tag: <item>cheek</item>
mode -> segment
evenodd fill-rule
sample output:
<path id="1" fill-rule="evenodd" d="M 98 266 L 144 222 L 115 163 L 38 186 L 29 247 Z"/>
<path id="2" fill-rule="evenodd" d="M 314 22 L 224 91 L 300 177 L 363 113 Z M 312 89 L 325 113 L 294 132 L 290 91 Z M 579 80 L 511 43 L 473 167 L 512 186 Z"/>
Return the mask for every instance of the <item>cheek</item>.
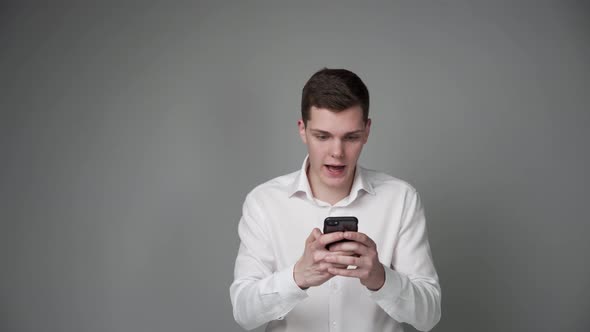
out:
<path id="1" fill-rule="evenodd" d="M 315 142 L 312 144 L 310 144 L 310 152 L 317 156 L 321 156 L 325 154 L 327 149 L 326 148 L 326 144 L 322 144 L 321 142 Z"/>
<path id="2" fill-rule="evenodd" d="M 357 156 L 360 152 L 362 148 L 362 144 L 360 143 L 353 143 L 355 144 L 350 144 L 347 148 L 348 156 L 352 157 Z"/>
<path id="3" fill-rule="evenodd" d="M 317 160 L 321 161 L 324 155 L 324 152 L 321 146 L 322 145 L 315 144 L 311 144 L 310 146 L 309 144 L 309 149 L 308 151 L 311 158 L 312 155 L 314 159 Z"/>

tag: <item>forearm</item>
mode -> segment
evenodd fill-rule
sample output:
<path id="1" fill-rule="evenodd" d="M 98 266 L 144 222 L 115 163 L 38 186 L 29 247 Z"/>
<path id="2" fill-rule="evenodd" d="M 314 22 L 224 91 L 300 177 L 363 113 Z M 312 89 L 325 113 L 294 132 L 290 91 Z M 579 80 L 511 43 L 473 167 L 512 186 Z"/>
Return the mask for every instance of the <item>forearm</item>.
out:
<path id="1" fill-rule="evenodd" d="M 273 320 L 281 319 L 296 306 L 299 302 L 307 297 L 307 293 L 298 287 L 293 279 L 293 265 L 283 270 L 276 272 L 261 279 L 245 276 L 237 277 L 230 287 L 230 294 L 233 307 L 233 312 L 236 322 L 245 329 L 250 330 L 262 325 Z"/>
<path id="2" fill-rule="evenodd" d="M 441 304 L 441 296 L 440 287 L 436 279 L 426 277 L 408 276 L 397 272 L 385 267 L 386 280 L 382 288 L 375 292 L 371 292 L 371 296 L 380 307 L 389 315 L 397 321 L 407 323 L 413 326 L 420 331 L 427 331 L 433 328 L 437 324 L 440 319 L 441 313 L 440 302 Z"/>

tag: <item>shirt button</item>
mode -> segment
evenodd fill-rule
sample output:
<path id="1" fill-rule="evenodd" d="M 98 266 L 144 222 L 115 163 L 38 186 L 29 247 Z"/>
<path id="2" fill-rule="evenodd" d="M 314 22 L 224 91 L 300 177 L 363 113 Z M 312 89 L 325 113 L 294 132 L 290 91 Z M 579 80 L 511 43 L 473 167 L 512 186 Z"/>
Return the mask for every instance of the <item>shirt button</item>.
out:
<path id="1" fill-rule="evenodd" d="M 334 326 L 336 326 L 336 321 L 333 321 L 332 324 Z"/>

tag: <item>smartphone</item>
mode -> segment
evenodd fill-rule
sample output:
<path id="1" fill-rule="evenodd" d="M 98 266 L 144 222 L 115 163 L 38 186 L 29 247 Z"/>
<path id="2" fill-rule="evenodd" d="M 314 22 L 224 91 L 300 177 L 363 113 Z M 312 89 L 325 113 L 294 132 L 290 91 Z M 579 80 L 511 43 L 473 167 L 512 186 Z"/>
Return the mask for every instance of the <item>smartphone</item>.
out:
<path id="1" fill-rule="evenodd" d="M 328 217 L 324 220 L 324 224 L 323 233 L 326 234 L 334 232 L 338 232 L 351 231 L 358 232 L 358 219 L 353 216 L 338 216 L 336 217 Z M 326 248 L 328 249 L 333 244 L 342 242 L 351 240 L 341 240 L 329 244 Z"/>
<path id="2" fill-rule="evenodd" d="M 358 219 L 353 216 L 335 216 L 337 217 L 331 216 L 333 217 L 328 217 L 324 220 L 324 224 L 323 233 L 325 234 L 340 231 L 354 231 L 354 232 L 358 231 Z"/>

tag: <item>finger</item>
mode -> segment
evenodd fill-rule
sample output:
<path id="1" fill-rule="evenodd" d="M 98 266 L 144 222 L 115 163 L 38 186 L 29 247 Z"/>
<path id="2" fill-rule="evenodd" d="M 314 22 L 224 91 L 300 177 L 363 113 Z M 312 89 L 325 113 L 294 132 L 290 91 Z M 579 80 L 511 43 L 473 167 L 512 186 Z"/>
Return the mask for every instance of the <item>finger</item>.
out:
<path id="1" fill-rule="evenodd" d="M 331 268 L 341 269 L 345 269 L 349 266 L 348 265 L 332 263 L 325 262 L 326 266 L 326 272 Z"/>
<path id="2" fill-rule="evenodd" d="M 331 267 L 332 268 L 328 268 L 327 272 L 331 274 L 341 276 L 358 278 L 359 278 L 359 280 L 364 272 L 360 269 L 335 268 Z"/>
<path id="3" fill-rule="evenodd" d="M 331 263 L 336 264 L 340 264 L 346 266 L 352 265 L 356 266 L 360 266 L 362 261 L 360 258 L 352 256 L 329 256 L 325 258 L 325 261 Z"/>
<path id="4" fill-rule="evenodd" d="M 376 244 L 370 237 L 365 234 L 361 232 L 344 232 L 344 238 L 350 240 L 358 242 L 363 244 L 368 247 L 375 248 L 376 248 Z"/>
<path id="5" fill-rule="evenodd" d="M 333 255 L 340 256 L 351 256 L 358 255 L 354 252 L 350 251 L 332 251 L 332 247 L 330 247 L 330 253 L 326 255 L 329 256 L 335 256 Z"/>
<path id="6" fill-rule="evenodd" d="M 347 265 L 330 263 L 328 262 L 323 262 L 318 264 L 317 265 L 317 269 L 315 270 L 322 272 L 328 272 L 328 270 L 332 268 L 341 269 L 345 269 L 349 266 Z"/>
<path id="7" fill-rule="evenodd" d="M 326 234 L 320 235 L 322 236 L 318 238 L 318 245 L 322 247 L 324 247 L 329 244 L 338 241 L 342 240 L 344 237 L 344 233 L 342 232 L 335 232 L 333 233 Z"/>
<path id="8" fill-rule="evenodd" d="M 320 231 L 318 230 L 320 229 L 314 228 L 310 233 L 305 242 L 307 244 L 309 244 L 315 241 L 316 237 L 315 232 L 316 230 Z"/>
<path id="9" fill-rule="evenodd" d="M 322 235 L 322 232 L 318 229 L 320 228 L 314 228 L 312 231 L 311 235 L 313 235 L 313 237 L 314 241 L 319 239 Z"/>
<path id="10" fill-rule="evenodd" d="M 342 242 L 334 244 L 330 247 L 330 251 L 339 252 L 347 252 L 352 253 L 358 255 L 367 255 L 371 249 L 366 246 L 365 245 L 358 242 L 350 241 L 344 241 L 346 242 Z"/>

